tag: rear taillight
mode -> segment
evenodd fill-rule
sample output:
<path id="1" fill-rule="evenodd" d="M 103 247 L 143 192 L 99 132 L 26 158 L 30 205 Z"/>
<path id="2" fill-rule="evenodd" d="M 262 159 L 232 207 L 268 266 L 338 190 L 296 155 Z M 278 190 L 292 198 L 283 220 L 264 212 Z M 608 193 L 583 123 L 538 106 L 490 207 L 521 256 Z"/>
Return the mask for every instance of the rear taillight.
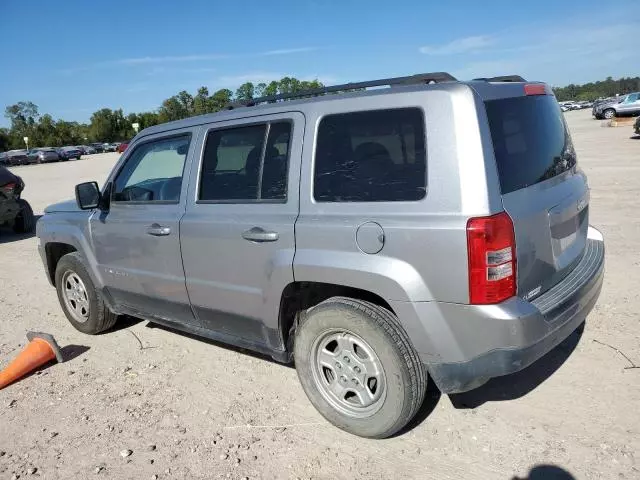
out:
<path id="1" fill-rule="evenodd" d="M 525 84 L 524 87 L 525 95 L 546 95 L 548 92 L 545 84 Z"/>
<path id="2" fill-rule="evenodd" d="M 0 192 L 1 192 L 5 195 L 13 195 L 16 187 L 16 183 L 8 183 L 0 187 Z"/>
<path id="3" fill-rule="evenodd" d="M 513 224 L 511 219 L 505 211 L 499 214 L 487 217 L 471 218 L 467 224 L 467 237 L 469 272 L 469 295 L 471 304 L 496 304 L 516 295 L 516 262 L 515 239 Z"/>

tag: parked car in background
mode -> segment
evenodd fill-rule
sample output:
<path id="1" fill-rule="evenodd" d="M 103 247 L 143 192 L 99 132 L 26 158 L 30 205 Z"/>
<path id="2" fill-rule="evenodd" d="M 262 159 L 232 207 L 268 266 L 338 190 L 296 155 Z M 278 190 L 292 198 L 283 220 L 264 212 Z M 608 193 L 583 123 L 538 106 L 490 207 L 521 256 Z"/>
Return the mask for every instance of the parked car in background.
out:
<path id="1" fill-rule="evenodd" d="M 60 161 L 60 156 L 56 150 L 50 147 L 43 148 L 35 149 L 30 150 L 27 156 L 27 164 L 36 164 L 43 163 L 56 162 Z"/>
<path id="2" fill-rule="evenodd" d="M 91 147 L 95 149 L 96 153 L 102 153 L 105 151 L 103 143 L 95 142 L 97 143 L 91 143 L 90 146 Z"/>
<path id="3" fill-rule="evenodd" d="M 559 102 L 560 108 L 562 112 L 565 112 L 571 110 L 575 102 L 573 101 L 562 101 L 564 102 Z"/>
<path id="4" fill-rule="evenodd" d="M 598 104 L 594 105 L 592 113 L 596 119 L 609 119 L 621 116 L 629 116 L 640 115 L 640 92 L 634 92 L 614 99 L 610 101 L 604 101 Z"/>
<path id="5" fill-rule="evenodd" d="M 130 141 L 126 142 L 124 142 L 119 144 L 116 151 L 119 153 L 123 153 L 127 148 L 129 144 Z"/>
<path id="6" fill-rule="evenodd" d="M 5 165 L 10 166 L 24 165 L 28 164 L 28 160 L 27 155 L 28 154 L 27 150 L 11 150 L 4 153 L 2 159 L 0 162 Z"/>
<path id="7" fill-rule="evenodd" d="M 34 229 L 36 221 L 31 207 L 28 202 L 21 198 L 25 185 L 22 179 L 4 167 L 0 166 L 0 225 L 10 225 L 15 233 L 25 233 L 30 232 Z"/>
<path id="8" fill-rule="evenodd" d="M 74 147 L 80 150 L 83 155 L 88 155 L 97 153 L 95 148 L 91 146 L 85 145 L 82 145 Z"/>
<path id="9" fill-rule="evenodd" d="M 117 145 L 114 143 L 104 143 L 103 146 L 104 150 L 102 151 L 107 152 L 116 152 L 117 148 Z"/>
<path id="10" fill-rule="evenodd" d="M 595 116 L 595 109 L 600 105 L 607 103 L 612 103 L 617 102 L 621 99 L 618 97 L 608 97 L 606 98 L 601 98 L 594 100 L 592 108 L 593 108 L 593 112 L 592 112 Z"/>
<path id="11" fill-rule="evenodd" d="M 82 154 L 81 150 L 76 147 L 69 146 L 67 147 L 63 147 L 56 150 L 61 160 L 66 161 L 72 159 L 80 159 Z"/>
<path id="12" fill-rule="evenodd" d="M 559 103 L 560 107 L 563 112 L 574 110 L 579 110 L 587 108 L 591 108 L 593 106 L 593 102 L 583 101 L 564 101 Z"/>

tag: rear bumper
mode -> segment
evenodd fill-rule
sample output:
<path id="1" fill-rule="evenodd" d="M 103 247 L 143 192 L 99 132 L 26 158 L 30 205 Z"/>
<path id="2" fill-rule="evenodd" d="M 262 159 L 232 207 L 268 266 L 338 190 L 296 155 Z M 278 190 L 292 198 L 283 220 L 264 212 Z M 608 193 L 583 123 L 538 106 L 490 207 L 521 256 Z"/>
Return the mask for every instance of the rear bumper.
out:
<path id="1" fill-rule="evenodd" d="M 445 320 L 450 326 L 450 346 L 454 345 L 454 351 L 442 352 L 441 358 L 458 357 L 455 361 L 436 361 L 432 358 L 423 358 L 433 379 L 443 393 L 457 393 L 467 391 L 480 386 L 491 378 L 516 372 L 525 368 L 546 354 L 564 340 L 582 323 L 593 308 L 600 294 L 604 275 L 604 242 L 601 233 L 589 226 L 589 234 L 584 255 L 573 271 L 561 282 L 530 303 L 517 296 L 499 305 L 483 306 L 450 305 L 444 308 Z"/>

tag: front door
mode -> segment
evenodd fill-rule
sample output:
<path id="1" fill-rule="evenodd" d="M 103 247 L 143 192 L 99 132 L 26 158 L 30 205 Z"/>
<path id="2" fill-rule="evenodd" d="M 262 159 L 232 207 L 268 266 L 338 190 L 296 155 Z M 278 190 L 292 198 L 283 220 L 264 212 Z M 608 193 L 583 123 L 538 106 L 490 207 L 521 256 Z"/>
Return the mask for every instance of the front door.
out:
<path id="1" fill-rule="evenodd" d="M 128 152 L 126 157 L 110 180 L 111 196 L 110 206 L 107 212 L 96 211 L 91 218 L 91 228 L 97 262 L 109 293 L 123 310 L 150 319 L 154 318 L 183 323 L 196 323 L 189 304 L 180 249 L 179 222 L 184 213 L 187 184 L 185 173 L 189 151 L 193 144 L 190 130 L 163 136 L 142 137 Z"/>
<path id="2" fill-rule="evenodd" d="M 618 108 L 618 112 L 624 114 L 631 114 L 640 111 L 640 93 L 635 93 L 627 96 L 627 98 L 620 104 Z"/>
<path id="3" fill-rule="evenodd" d="M 304 118 L 301 113 L 293 112 L 214 124 L 203 127 L 204 146 L 199 168 L 192 171 L 192 184 L 198 183 L 198 190 L 189 194 L 186 213 L 181 223 L 181 240 L 188 293 L 194 310 L 203 327 L 217 332 L 220 337 L 232 343 L 281 349 L 278 325 L 278 314 L 282 290 L 294 280 L 292 267 L 295 250 L 294 226 L 298 213 L 298 187 Z"/>

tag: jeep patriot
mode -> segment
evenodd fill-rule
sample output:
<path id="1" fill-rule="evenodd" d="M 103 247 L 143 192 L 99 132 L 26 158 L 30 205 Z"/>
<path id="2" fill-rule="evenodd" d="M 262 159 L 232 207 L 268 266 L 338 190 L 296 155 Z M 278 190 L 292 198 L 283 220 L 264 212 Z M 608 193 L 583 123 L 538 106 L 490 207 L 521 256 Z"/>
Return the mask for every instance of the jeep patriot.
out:
<path id="1" fill-rule="evenodd" d="M 512 76 L 459 81 L 444 72 L 343 85 L 252 100 L 224 111 L 146 128 L 134 138 L 101 188 L 94 181 L 77 185 L 75 200 L 49 206 L 36 226 L 44 268 L 70 324 L 83 333 L 94 334 L 112 328 L 119 315 L 130 315 L 266 354 L 281 362 L 294 362 L 304 391 L 323 416 L 339 428 L 364 437 L 383 438 L 400 431 L 421 407 L 429 376 L 443 393 L 465 392 L 493 378 L 521 370 L 551 350 L 582 324 L 597 300 L 604 277 L 604 237 L 589 225 L 589 188 L 556 99 L 548 85 Z"/>

